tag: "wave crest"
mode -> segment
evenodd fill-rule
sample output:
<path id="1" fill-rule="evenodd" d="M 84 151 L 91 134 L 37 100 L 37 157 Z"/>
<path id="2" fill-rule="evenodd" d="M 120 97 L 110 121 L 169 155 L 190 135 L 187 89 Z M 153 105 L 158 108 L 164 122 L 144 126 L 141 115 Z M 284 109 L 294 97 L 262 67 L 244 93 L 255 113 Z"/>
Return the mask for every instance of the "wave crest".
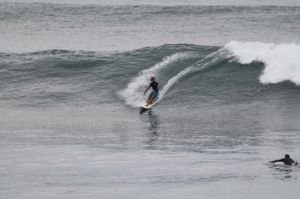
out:
<path id="1" fill-rule="evenodd" d="M 300 85 L 300 46 L 296 44 L 275 44 L 269 43 L 251 42 L 245 43 L 233 41 L 225 45 L 224 49 L 230 51 L 229 56 L 231 56 L 238 62 L 242 64 L 249 64 L 255 62 L 261 62 L 266 66 L 259 78 L 260 82 L 264 84 L 272 84 L 279 83 L 285 81 L 290 81 L 296 84 L 296 85 Z"/>

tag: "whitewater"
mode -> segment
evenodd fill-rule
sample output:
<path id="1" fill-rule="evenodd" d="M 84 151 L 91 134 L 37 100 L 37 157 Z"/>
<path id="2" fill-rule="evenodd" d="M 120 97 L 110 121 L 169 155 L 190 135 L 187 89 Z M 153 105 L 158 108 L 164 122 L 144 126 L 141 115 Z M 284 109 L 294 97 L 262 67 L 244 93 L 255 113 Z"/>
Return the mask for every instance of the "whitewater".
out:
<path id="1" fill-rule="evenodd" d="M 281 158 L 288 153 L 295 160 L 300 160 L 300 58 L 299 17 L 300 10 L 296 1 L 237 1 L 233 0 L 215 1 L 121 1 L 67 0 L 59 1 L 37 0 L 24 0 L 0 1 L 0 198 L 44 199 L 63 198 L 107 198 L 111 199 L 128 198 L 152 198 L 262 199 L 296 199 L 299 194 L 300 168 L 273 164 L 268 161 Z M 150 113 L 139 114 L 139 106 L 145 102 L 149 93 L 143 94 L 148 85 L 151 76 L 155 76 L 159 84 L 159 96 Z"/>

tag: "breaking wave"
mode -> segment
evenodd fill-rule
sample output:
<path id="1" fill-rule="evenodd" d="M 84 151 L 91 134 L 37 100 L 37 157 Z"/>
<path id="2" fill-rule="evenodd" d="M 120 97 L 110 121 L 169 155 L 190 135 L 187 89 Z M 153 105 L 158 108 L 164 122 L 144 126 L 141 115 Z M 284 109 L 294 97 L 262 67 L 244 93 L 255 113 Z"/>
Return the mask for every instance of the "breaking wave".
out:
<path id="1" fill-rule="evenodd" d="M 234 62 L 251 67 L 251 63 L 263 63 L 265 67 L 258 79 L 263 84 L 273 84 L 288 81 L 292 82 L 297 85 L 300 85 L 300 46 L 296 44 L 278 44 L 254 42 L 242 43 L 244 42 L 231 41 L 223 47 L 211 53 L 187 67 L 178 72 L 177 74 L 169 78 L 165 84 L 161 86 L 161 90 L 158 98 L 155 103 L 159 102 L 173 85 L 186 75 L 204 70 L 213 66 L 218 66 L 223 61 Z M 158 75 L 161 69 L 167 67 L 172 63 L 182 60 L 191 58 L 194 54 L 179 52 L 165 58 L 164 60 L 149 68 L 139 72 L 138 76 L 133 78 L 124 90 L 119 92 L 120 96 L 124 99 L 126 104 L 135 107 L 137 107 L 144 103 L 146 97 L 142 95 L 144 89 L 148 85 L 150 77 Z"/>
<path id="2" fill-rule="evenodd" d="M 231 42 L 224 46 L 224 49 L 230 52 L 229 56 L 233 57 L 236 61 L 242 64 L 250 64 L 254 62 L 262 62 L 265 66 L 265 67 L 259 79 L 261 83 L 266 84 L 272 83 L 272 84 L 281 82 L 286 81 L 290 81 L 296 84 L 296 85 L 300 85 L 300 45 L 294 44 L 275 44 L 269 43 L 251 42 L 247 43 L 237 42 Z"/>

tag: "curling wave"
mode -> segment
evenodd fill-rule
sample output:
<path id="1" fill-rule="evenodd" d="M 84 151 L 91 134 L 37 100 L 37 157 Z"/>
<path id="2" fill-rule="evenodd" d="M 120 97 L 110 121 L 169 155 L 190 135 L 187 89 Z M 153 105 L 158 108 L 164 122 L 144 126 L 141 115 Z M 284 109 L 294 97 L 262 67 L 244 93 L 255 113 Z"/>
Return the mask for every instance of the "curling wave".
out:
<path id="1" fill-rule="evenodd" d="M 290 81 L 296 84 L 296 85 L 300 85 L 300 45 L 294 44 L 277 44 L 267 43 L 253 42 L 245 43 L 233 41 L 225 45 L 224 50 L 228 50 L 230 52 L 229 57 L 233 57 L 234 60 L 242 64 L 250 64 L 254 62 L 262 62 L 265 66 L 264 70 L 259 78 L 260 82 L 264 84 L 272 84 L 281 82 L 286 81 Z"/>
<path id="2" fill-rule="evenodd" d="M 253 63 L 263 63 L 265 67 L 258 79 L 263 84 L 273 84 L 288 81 L 295 83 L 296 85 L 300 85 L 300 46 L 296 44 L 278 44 L 254 42 L 242 43 L 244 42 L 231 41 L 223 47 L 211 53 L 187 67 L 183 69 L 173 76 L 169 78 L 167 82 L 163 85 L 158 98 L 155 103 L 157 103 L 163 98 L 170 88 L 186 75 L 202 71 L 213 66 L 219 66 L 221 61 L 234 62 L 243 65 L 250 65 Z M 151 76 L 159 74 L 161 68 L 165 68 L 172 63 L 184 59 L 190 58 L 193 54 L 179 52 L 167 57 L 162 61 L 151 67 L 140 72 L 138 76 L 133 79 L 127 86 L 126 88 L 119 93 L 125 101 L 126 104 L 135 107 L 139 106 L 145 101 L 145 97 L 142 94 L 142 90 L 146 87 Z"/>

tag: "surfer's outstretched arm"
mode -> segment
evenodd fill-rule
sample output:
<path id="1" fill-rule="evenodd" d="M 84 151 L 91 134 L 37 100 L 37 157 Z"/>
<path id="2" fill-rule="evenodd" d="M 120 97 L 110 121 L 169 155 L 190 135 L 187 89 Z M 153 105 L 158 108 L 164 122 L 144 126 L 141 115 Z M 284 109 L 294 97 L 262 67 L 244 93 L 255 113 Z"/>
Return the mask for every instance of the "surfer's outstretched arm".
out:
<path id="1" fill-rule="evenodd" d="M 144 92 L 144 96 L 150 88 L 151 87 L 150 84 Z"/>
<path id="2" fill-rule="evenodd" d="M 276 160 L 270 161 L 270 163 L 283 162 L 284 162 L 284 159 L 280 159 Z"/>
<path id="3" fill-rule="evenodd" d="M 284 158 L 276 160 L 271 161 L 271 163 L 282 162 L 286 165 L 294 165 L 295 163 L 295 161 L 291 158 L 290 158 L 289 154 L 286 154 Z"/>

